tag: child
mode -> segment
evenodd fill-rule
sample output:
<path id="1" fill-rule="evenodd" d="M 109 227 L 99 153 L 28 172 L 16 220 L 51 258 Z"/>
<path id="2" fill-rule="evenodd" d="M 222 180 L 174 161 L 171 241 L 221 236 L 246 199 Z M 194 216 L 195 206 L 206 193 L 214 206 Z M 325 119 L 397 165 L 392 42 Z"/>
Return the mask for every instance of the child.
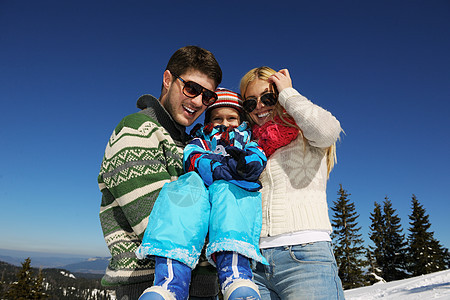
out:
<path id="1" fill-rule="evenodd" d="M 246 121 L 241 124 L 243 111 L 241 95 L 225 89 L 217 89 L 218 100 L 205 111 L 205 126 L 198 128 L 200 124 L 194 127 L 194 139 L 185 147 L 183 162 L 186 173 L 177 180 L 164 185 L 153 208 L 142 243 L 136 253 L 139 258 L 155 257 L 155 283 L 141 295 L 140 299 L 187 299 L 192 269 L 196 266 L 207 236 L 209 240 L 206 250 L 206 256 L 211 263 L 217 267 L 219 282 L 225 299 L 260 299 L 258 288 L 252 281 L 251 260 L 267 264 L 266 260 L 261 256 L 258 245 L 261 228 L 261 195 L 258 191 L 261 187 L 258 179 L 266 164 L 266 158 L 262 150 L 256 143 L 251 141 L 251 133 Z"/>

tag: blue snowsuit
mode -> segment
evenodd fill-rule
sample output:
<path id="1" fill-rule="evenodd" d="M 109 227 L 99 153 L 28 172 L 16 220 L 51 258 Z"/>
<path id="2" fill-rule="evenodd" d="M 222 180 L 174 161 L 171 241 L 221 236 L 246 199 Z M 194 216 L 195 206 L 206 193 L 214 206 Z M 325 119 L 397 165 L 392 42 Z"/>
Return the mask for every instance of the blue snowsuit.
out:
<path id="1" fill-rule="evenodd" d="M 262 220 L 262 214 L 259 176 L 265 167 L 267 160 L 263 151 L 256 143 L 251 141 L 251 132 L 247 123 L 244 122 L 236 128 L 221 126 L 213 127 L 209 124 L 197 130 L 192 141 L 185 147 L 183 162 L 186 173 L 173 182 L 164 185 L 151 212 L 142 243 L 136 252 L 139 258 L 150 256 L 160 256 L 178 260 L 193 269 L 197 264 L 208 233 L 209 233 L 209 242 L 206 249 L 206 257 L 214 265 L 211 254 L 221 251 L 233 251 L 256 261 L 268 264 L 258 249 Z"/>

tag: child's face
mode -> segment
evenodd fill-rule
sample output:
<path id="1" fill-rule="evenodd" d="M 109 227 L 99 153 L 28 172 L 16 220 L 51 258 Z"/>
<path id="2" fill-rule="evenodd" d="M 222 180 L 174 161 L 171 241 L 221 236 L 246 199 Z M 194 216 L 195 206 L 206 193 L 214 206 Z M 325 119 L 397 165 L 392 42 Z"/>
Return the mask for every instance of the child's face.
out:
<path id="1" fill-rule="evenodd" d="M 218 125 L 223 125 L 227 127 L 232 126 L 236 126 L 236 127 L 240 125 L 240 119 L 238 111 L 236 109 L 228 107 L 220 107 L 213 109 L 211 112 L 210 122 L 212 123 L 214 127 Z"/>

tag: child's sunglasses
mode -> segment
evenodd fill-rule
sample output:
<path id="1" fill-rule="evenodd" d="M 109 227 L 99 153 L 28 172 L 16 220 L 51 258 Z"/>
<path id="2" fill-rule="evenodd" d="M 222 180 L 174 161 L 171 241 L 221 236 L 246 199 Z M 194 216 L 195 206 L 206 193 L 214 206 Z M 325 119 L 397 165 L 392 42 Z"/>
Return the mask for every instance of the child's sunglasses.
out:
<path id="1" fill-rule="evenodd" d="M 273 83 L 272 85 L 274 92 L 270 92 L 266 93 L 259 97 L 262 103 L 266 106 L 273 106 L 277 103 L 278 97 L 278 93 L 275 85 Z M 256 108 L 257 104 L 258 98 L 254 97 L 249 97 L 244 100 L 243 105 L 244 110 L 248 113 L 250 113 Z"/>
<path id="2" fill-rule="evenodd" d="M 214 92 L 205 88 L 199 84 L 195 82 L 191 81 L 186 81 L 177 75 L 173 73 L 170 73 L 173 75 L 178 79 L 184 84 L 183 90 L 183 94 L 188 97 L 190 98 L 194 98 L 201 94 L 202 94 L 202 102 L 205 106 L 209 106 L 213 104 L 218 98 L 217 94 Z"/>

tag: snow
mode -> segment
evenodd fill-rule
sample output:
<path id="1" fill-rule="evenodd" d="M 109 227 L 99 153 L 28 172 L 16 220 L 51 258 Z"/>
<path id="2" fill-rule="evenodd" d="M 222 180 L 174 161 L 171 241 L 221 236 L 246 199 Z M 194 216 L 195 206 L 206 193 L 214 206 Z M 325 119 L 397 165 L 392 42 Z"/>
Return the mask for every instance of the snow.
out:
<path id="1" fill-rule="evenodd" d="M 386 283 L 386 281 L 381 277 L 374 273 L 370 273 L 370 275 L 372 275 L 378 282 L 376 283 Z"/>
<path id="2" fill-rule="evenodd" d="M 378 299 L 413 300 L 418 299 L 422 300 L 431 299 L 450 299 L 450 270 L 447 270 L 438 272 L 402 280 L 384 283 L 380 282 L 371 286 L 348 290 L 344 291 L 346 300 L 367 300 Z"/>
<path id="3" fill-rule="evenodd" d="M 98 257 L 92 257 L 94 258 L 90 258 L 86 261 L 96 261 L 102 259 Z"/>
<path id="4" fill-rule="evenodd" d="M 65 271 L 60 271 L 61 274 L 65 276 L 70 278 L 74 278 L 75 279 L 76 278 L 73 274 L 64 272 Z"/>

